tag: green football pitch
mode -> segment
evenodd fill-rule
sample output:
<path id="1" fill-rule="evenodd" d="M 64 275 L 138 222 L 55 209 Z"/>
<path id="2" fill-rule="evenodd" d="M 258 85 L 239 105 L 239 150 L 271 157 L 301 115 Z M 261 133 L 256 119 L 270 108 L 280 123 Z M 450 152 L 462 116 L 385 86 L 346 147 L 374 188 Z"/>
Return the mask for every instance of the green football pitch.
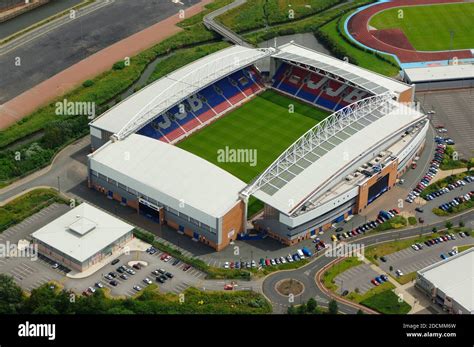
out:
<path id="1" fill-rule="evenodd" d="M 308 130 L 327 117 L 330 113 L 272 91 L 267 90 L 253 99 L 179 143 L 177 146 L 203 158 L 227 171 L 247 183 L 259 175 L 295 141 Z M 251 153 L 256 153 L 256 161 L 233 162 L 233 158 L 229 156 L 229 160 L 224 160 L 219 154 L 225 152 L 227 147 L 229 154 L 232 150 L 247 149 Z M 263 208 L 262 203 L 252 198 L 249 202 L 249 216 Z"/>
<path id="2" fill-rule="evenodd" d="M 326 117 L 329 113 L 310 106 L 272 91 L 266 91 L 240 107 L 181 142 L 177 146 L 201 157 L 231 173 L 245 182 L 249 182 L 263 171 L 286 149 L 296 140 L 308 130 Z M 219 155 L 226 147 L 230 150 L 247 149 L 256 151 L 256 159 L 255 163 L 243 162 L 232 162 L 232 158 L 223 161 Z M 294 113 L 289 113 L 289 105 L 294 105 Z"/>
<path id="3" fill-rule="evenodd" d="M 474 48 L 474 3 L 455 3 L 453 4 L 414 6 L 394 8 L 381 12 L 373 17 L 370 22 L 370 25 L 378 29 L 386 29 L 401 28 L 411 44 L 416 50 L 423 51 L 439 51 L 455 49 L 469 49 Z"/>

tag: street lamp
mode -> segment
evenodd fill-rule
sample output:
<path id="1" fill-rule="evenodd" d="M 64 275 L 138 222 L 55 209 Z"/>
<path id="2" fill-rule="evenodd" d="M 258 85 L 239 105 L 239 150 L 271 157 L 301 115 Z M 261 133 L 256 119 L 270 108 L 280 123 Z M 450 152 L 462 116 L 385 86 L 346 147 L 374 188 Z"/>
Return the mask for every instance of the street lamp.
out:
<path id="1" fill-rule="evenodd" d="M 58 192 L 62 191 L 60 189 L 60 176 L 57 176 L 58 190 Z"/>

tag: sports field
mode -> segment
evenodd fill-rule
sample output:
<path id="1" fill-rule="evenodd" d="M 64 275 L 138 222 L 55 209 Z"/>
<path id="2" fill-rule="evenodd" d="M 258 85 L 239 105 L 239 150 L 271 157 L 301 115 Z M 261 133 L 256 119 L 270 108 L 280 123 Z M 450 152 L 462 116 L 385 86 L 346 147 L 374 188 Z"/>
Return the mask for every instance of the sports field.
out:
<path id="1" fill-rule="evenodd" d="M 222 118 L 206 127 L 190 137 L 177 144 L 177 146 L 199 156 L 220 167 L 247 183 L 260 174 L 282 153 L 296 140 L 308 130 L 328 116 L 330 113 L 319 109 L 269 90 L 267 90 Z M 228 156 L 227 160 L 222 161 L 218 154 L 227 148 L 231 150 L 247 149 L 249 153 L 256 153 L 256 161 L 232 162 L 233 158 Z M 249 204 L 249 216 L 261 209 L 263 205 L 255 199 L 250 199 Z M 294 113 L 289 113 L 289 105 L 294 105 Z"/>
<path id="2" fill-rule="evenodd" d="M 245 182 L 249 182 L 263 171 L 286 149 L 297 139 L 308 130 L 326 117 L 328 113 L 284 96 L 273 91 L 266 91 L 222 118 L 189 137 L 176 145 L 213 163 L 231 173 Z M 256 150 L 256 159 L 254 167 L 250 162 L 233 162 L 220 160 L 218 155 L 220 150 L 225 150 L 226 146 L 230 149 L 243 149 Z M 289 114 L 289 104 L 294 105 L 294 113 Z"/>
<path id="3" fill-rule="evenodd" d="M 455 3 L 453 4 L 414 6 L 394 8 L 381 12 L 373 17 L 369 24 L 377 29 L 393 29 L 398 28 L 402 30 L 411 44 L 416 50 L 423 51 L 439 51 L 455 49 L 467 49 L 474 48 L 474 3 Z M 451 41 L 451 31 L 453 33 Z"/>

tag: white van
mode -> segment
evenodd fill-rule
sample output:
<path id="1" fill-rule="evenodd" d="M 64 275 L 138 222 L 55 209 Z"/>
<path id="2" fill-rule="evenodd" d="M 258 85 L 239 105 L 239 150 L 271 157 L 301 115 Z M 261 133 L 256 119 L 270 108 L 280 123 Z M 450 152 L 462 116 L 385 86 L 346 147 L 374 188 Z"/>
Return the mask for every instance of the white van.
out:
<path id="1" fill-rule="evenodd" d="M 297 253 L 300 258 L 303 259 L 305 258 L 304 254 L 301 249 L 297 249 Z"/>

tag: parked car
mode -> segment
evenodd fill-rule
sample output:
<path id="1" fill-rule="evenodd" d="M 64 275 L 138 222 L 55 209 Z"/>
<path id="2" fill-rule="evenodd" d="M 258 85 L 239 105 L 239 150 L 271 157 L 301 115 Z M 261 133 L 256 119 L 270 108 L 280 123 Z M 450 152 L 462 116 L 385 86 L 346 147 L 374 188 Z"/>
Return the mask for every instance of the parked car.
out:
<path id="1" fill-rule="evenodd" d="M 142 290 L 142 288 L 140 286 L 136 285 L 132 287 L 134 288 L 133 289 L 138 292 Z"/>
<path id="2" fill-rule="evenodd" d="M 111 263 L 111 265 L 113 265 L 117 264 L 120 260 L 118 259 L 114 259 Z"/>
<path id="3" fill-rule="evenodd" d="M 147 277 L 143 279 L 143 282 L 148 285 L 152 284 L 152 281 Z"/>
<path id="4" fill-rule="evenodd" d="M 113 286 L 114 286 L 114 287 L 118 285 L 118 282 L 116 280 L 112 280 L 108 283 Z"/>

